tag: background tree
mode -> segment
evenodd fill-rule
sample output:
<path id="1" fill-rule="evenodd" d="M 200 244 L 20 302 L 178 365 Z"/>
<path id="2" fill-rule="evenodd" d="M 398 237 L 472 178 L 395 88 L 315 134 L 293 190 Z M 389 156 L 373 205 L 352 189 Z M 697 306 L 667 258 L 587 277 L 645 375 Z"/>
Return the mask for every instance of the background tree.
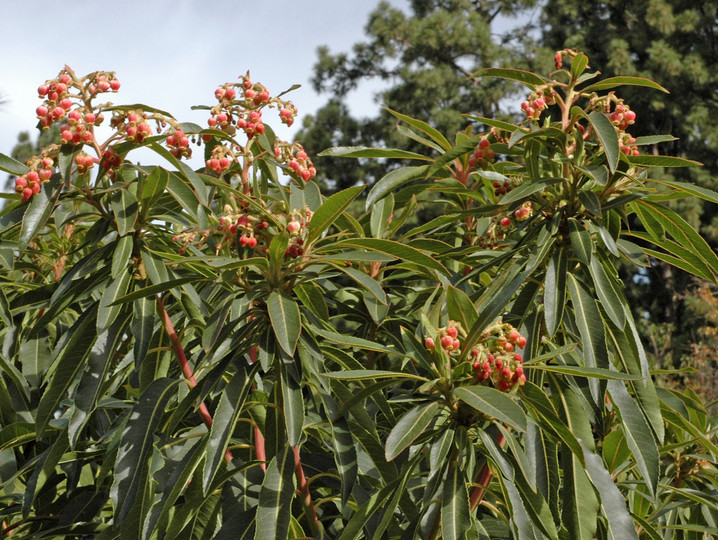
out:
<path id="1" fill-rule="evenodd" d="M 445 133 L 461 131 L 468 123 L 464 113 L 494 118 L 502 115 L 502 103 L 516 88 L 512 83 L 499 79 L 476 81 L 469 76 L 481 68 L 502 65 L 533 69 L 537 61 L 530 25 L 525 25 L 497 34 L 498 18 L 517 16 L 536 5 L 536 0 L 411 0 L 408 13 L 384 1 L 372 12 L 366 25 L 367 40 L 354 45 L 352 52 L 332 54 L 328 47 L 319 48 L 313 83 L 316 90 L 329 95 L 329 102 L 314 115 L 305 119 L 303 129 L 297 135 L 309 152 L 316 154 L 331 146 L 355 145 L 401 147 L 427 151 L 420 145 L 411 143 L 396 127 L 397 119 L 384 109 L 375 117 L 353 118 L 343 103 L 348 93 L 367 80 L 382 81 L 387 88 L 377 94 L 377 100 L 388 107 L 424 121 Z M 377 166 L 366 168 L 364 162 L 351 163 L 332 157 L 320 157 L 316 161 L 319 178 L 337 190 L 360 182 L 376 180 Z"/>
<path id="2" fill-rule="evenodd" d="M 714 190 L 718 185 L 718 39 L 716 23 L 718 1 L 694 2 L 687 0 L 613 0 L 584 3 L 549 0 L 544 5 L 542 18 L 543 44 L 553 49 L 577 48 L 585 52 L 607 77 L 621 74 L 645 77 L 660 81 L 670 91 L 670 95 L 660 95 L 628 87 L 620 91 L 636 113 L 638 120 L 631 134 L 637 137 L 652 133 L 671 134 L 677 138 L 654 146 L 654 154 L 681 155 L 702 162 L 705 166 L 662 172 L 661 178 L 692 182 Z M 643 326 L 647 341 L 653 344 L 655 362 L 663 367 L 678 367 L 687 357 L 695 355 L 696 318 L 688 315 L 694 311 L 686 303 L 695 285 L 688 274 L 655 260 L 648 272 L 628 288 L 636 313 L 651 315 Z M 718 217 L 715 204 L 690 198 L 671 202 L 671 206 L 695 226 L 714 248 L 718 245 Z"/>

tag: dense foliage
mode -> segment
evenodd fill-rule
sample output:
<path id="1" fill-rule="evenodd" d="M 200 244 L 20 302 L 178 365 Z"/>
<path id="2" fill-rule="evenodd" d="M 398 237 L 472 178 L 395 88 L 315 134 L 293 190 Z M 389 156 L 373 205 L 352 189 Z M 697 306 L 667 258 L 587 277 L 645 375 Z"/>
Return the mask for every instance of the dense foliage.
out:
<path id="1" fill-rule="evenodd" d="M 663 201 L 696 196 L 716 203 L 718 194 L 688 183 L 653 178 L 652 168 L 693 166 L 687 159 L 641 153 L 642 148 L 671 138 L 663 134 L 634 138 L 629 131 L 640 118 L 612 89 L 625 84 L 660 93 L 661 85 L 640 77 L 598 78 L 583 54 L 564 49 L 555 56 L 556 70 L 546 77 L 515 69 L 488 68 L 475 75 L 481 80 L 500 78 L 524 84 L 524 120 L 517 125 L 474 115 L 486 129 L 461 131 L 450 139 L 423 121 L 392 111 L 404 134 L 429 149 L 426 154 L 388 148 L 338 147 L 325 153 L 338 158 L 398 158 L 417 162 L 390 170 L 368 192 L 363 213 L 347 211 L 365 187 L 356 185 L 324 198 L 317 187 L 311 158 L 299 144 L 280 141 L 265 122 L 274 109 L 280 121 L 292 125 L 296 108 L 246 76 L 216 89 L 207 130 L 147 105 L 114 106 L 102 98 L 121 87 L 114 73 L 98 72 L 80 78 L 68 68 L 39 88 L 41 126 L 60 125 L 61 144 L 50 145 L 24 164 L 0 154 L 0 169 L 16 175 L 16 193 L 0 215 L 1 326 L 0 469 L 3 533 L 26 538 L 469 538 L 697 538 L 716 529 L 718 518 L 715 429 L 695 393 L 656 388 L 616 266 L 618 260 L 640 267 L 657 258 L 716 284 L 718 258 L 696 231 Z M 132 163 L 132 152 L 141 146 L 153 150 L 167 162 L 163 167 Z M 407 219 L 425 204 L 438 205 L 441 216 L 413 226 Z M 196 172 L 184 163 L 195 140 L 205 152 L 206 166 Z M 109 136 L 100 140 L 98 126 L 110 124 Z"/>

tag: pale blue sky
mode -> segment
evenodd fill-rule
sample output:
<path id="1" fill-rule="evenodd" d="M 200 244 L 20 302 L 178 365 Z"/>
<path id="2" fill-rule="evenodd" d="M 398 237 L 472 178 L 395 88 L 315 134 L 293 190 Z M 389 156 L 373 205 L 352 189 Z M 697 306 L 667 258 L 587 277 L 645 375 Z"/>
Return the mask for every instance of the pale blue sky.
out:
<path id="1" fill-rule="evenodd" d="M 299 109 L 300 120 L 292 130 L 279 131 L 280 136 L 291 139 L 304 114 L 313 112 L 327 100 L 326 96 L 316 96 L 309 83 L 317 46 L 327 44 L 334 52 L 350 50 L 352 44 L 361 40 L 368 14 L 380 0 L 243 0 L 202 2 L 198 0 L 126 0 L 119 2 L 80 0 L 62 2 L 43 0 L 4 0 L 0 20 L 0 90 L 7 101 L 0 110 L 0 152 L 9 154 L 21 130 L 33 130 L 37 122 L 35 110 L 40 103 L 35 89 L 47 79 L 53 78 L 66 63 L 79 75 L 98 70 L 115 71 L 122 84 L 120 92 L 111 99 L 117 104 L 143 103 L 166 110 L 182 121 L 193 121 L 205 126 L 207 113 L 189 110 L 194 104 L 212 104 L 214 90 L 220 84 L 234 80 L 249 69 L 253 79 L 264 84 L 275 94 L 297 83 L 303 86 L 289 96 Z M 373 114 L 377 107 L 372 98 L 373 88 L 366 87 L 352 95 L 351 108 L 360 116 Z M 391 0 L 394 5 L 405 5 L 407 0 Z"/>

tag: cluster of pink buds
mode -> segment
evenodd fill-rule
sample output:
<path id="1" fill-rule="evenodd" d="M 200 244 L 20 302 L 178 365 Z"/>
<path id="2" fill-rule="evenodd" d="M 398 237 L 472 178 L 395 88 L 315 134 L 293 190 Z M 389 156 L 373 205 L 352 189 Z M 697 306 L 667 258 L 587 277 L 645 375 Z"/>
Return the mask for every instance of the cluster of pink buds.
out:
<path id="1" fill-rule="evenodd" d="M 294 123 L 294 120 L 297 114 L 297 109 L 292 103 L 288 102 L 279 110 L 280 121 L 289 127 Z"/>
<path id="2" fill-rule="evenodd" d="M 181 159 L 182 157 L 191 158 L 192 150 L 189 146 L 190 140 L 181 129 L 177 128 L 167 133 L 166 143 L 169 148 L 172 155 L 178 159 Z"/>
<path id="3" fill-rule="evenodd" d="M 102 167 L 103 169 L 112 173 L 122 164 L 122 158 L 111 148 L 107 148 L 103 154 Z"/>
<path id="4" fill-rule="evenodd" d="M 221 217 L 216 232 L 226 236 L 217 245 L 219 250 L 224 244 L 231 248 L 236 247 L 238 242 L 239 247 L 252 249 L 256 248 L 258 241 L 257 235 L 269 227 L 268 222 L 261 217 L 245 213 L 240 213 L 234 212 L 231 206 L 225 205 L 225 215 Z"/>
<path id="5" fill-rule="evenodd" d="M 485 170 L 491 162 L 493 162 L 495 155 L 494 151 L 490 148 L 491 142 L 486 138 L 482 138 L 479 142 L 474 152 L 469 156 L 468 161 L 469 168 L 473 168 L 478 167 Z"/>
<path id="6" fill-rule="evenodd" d="M 280 117 L 281 121 L 290 125 L 296 112 L 294 106 L 277 98 L 272 98 L 268 90 L 262 85 L 251 81 L 247 72 L 239 84 L 226 84 L 218 88 L 214 93 L 219 103 L 211 109 L 211 116 L 208 120 L 209 128 L 218 129 L 233 136 L 239 128 L 250 139 L 265 132 L 265 126 L 262 119 L 262 108 L 268 105 L 280 107 Z M 204 136 L 205 140 L 211 138 L 208 134 Z"/>
<path id="7" fill-rule="evenodd" d="M 88 89 L 89 93 L 93 96 L 98 93 L 102 93 L 110 91 L 117 92 L 121 86 L 120 82 L 113 73 L 98 72 L 91 77 Z"/>
<path id="8" fill-rule="evenodd" d="M 286 229 L 289 234 L 289 243 L 285 253 L 285 258 L 290 258 L 295 259 L 304 255 L 304 245 L 307 228 L 312 216 L 312 212 L 305 207 L 302 211 L 292 211 L 289 216 L 289 221 L 287 222 Z"/>
<path id="9" fill-rule="evenodd" d="M 306 182 L 311 181 L 316 175 L 316 170 L 312 162 L 309 158 L 307 154 L 297 142 L 291 145 L 283 144 L 275 145 L 275 156 L 280 163 L 285 163 L 288 167 L 289 171 Z"/>
<path id="10" fill-rule="evenodd" d="M 553 96 L 551 94 L 545 95 L 543 89 L 537 88 L 535 92 L 531 93 L 527 100 L 523 101 L 521 104 L 521 109 L 529 120 L 538 120 L 541 114 L 541 112 L 548 108 L 548 106 L 554 102 Z"/>
<path id="11" fill-rule="evenodd" d="M 625 131 L 629 125 L 635 123 L 636 113 L 623 103 L 617 103 L 614 111 L 608 116 L 614 125 L 618 127 L 618 130 Z"/>
<path id="12" fill-rule="evenodd" d="M 526 379 L 523 368 L 523 356 L 516 352 L 516 348 L 523 349 L 526 344 L 526 338 L 519 333 L 514 327 L 509 324 L 499 322 L 488 329 L 482 334 L 481 343 L 469 354 L 469 361 L 471 361 L 476 383 L 481 383 L 490 379 L 494 386 L 501 391 L 508 391 L 516 385 L 521 385 L 525 383 Z"/>
<path id="13" fill-rule="evenodd" d="M 111 123 L 112 127 L 116 128 L 119 133 L 124 135 L 127 141 L 131 141 L 142 142 L 153 133 L 152 129 L 147 120 L 148 114 L 141 110 L 133 111 L 119 112 L 113 117 Z"/>
<path id="14" fill-rule="evenodd" d="M 52 170 L 55 160 L 47 155 L 47 150 L 42 153 L 44 155 L 33 157 L 27 163 L 31 170 L 15 179 L 15 192 L 22 195 L 22 201 L 26 201 L 39 193 L 41 183 L 48 182 L 52 174 Z"/>
<path id="15" fill-rule="evenodd" d="M 97 160 L 97 159 L 83 152 L 79 152 L 76 156 L 74 160 L 76 164 L 78 173 L 82 174 L 86 172 L 93 167 Z"/>
<path id="16" fill-rule="evenodd" d="M 619 134 L 619 145 L 620 151 L 626 155 L 633 155 L 635 156 L 640 154 L 638 147 L 634 143 L 638 140 L 627 133 Z"/>
<path id="17" fill-rule="evenodd" d="M 92 127 L 98 119 L 93 112 L 83 112 L 79 108 L 69 112 L 67 116 L 67 122 L 60 127 L 61 132 L 60 137 L 63 143 L 76 145 L 83 144 L 91 144 L 94 138 L 91 125 Z"/>
<path id="18" fill-rule="evenodd" d="M 207 170 L 213 172 L 218 175 L 229 169 L 234 160 L 233 156 L 228 154 L 228 149 L 221 145 L 217 145 L 212 150 L 210 159 L 206 160 L 206 166 Z"/>
<path id="19" fill-rule="evenodd" d="M 38 87 L 38 93 L 39 97 L 44 98 L 43 104 L 37 107 L 36 113 L 43 128 L 48 128 L 54 123 L 64 118 L 73 105 L 68 89 L 72 82 L 72 78 L 67 72 L 61 72 L 56 79 L 46 81 L 46 83 Z"/>
<path id="20" fill-rule="evenodd" d="M 447 323 L 447 325 L 439 330 L 437 337 L 440 348 L 450 356 L 459 356 L 461 352 L 461 343 L 459 339 L 461 328 L 460 324 L 457 322 L 452 320 Z M 436 350 L 436 343 L 433 337 L 427 337 L 425 341 L 426 348 L 430 350 Z"/>

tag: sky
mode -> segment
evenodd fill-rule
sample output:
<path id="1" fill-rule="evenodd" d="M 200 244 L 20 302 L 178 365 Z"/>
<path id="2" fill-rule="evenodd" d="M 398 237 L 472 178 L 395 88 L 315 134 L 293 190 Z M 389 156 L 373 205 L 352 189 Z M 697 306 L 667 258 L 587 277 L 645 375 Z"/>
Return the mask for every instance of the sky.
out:
<path id="1" fill-rule="evenodd" d="M 37 95 L 37 87 L 58 74 L 66 63 L 79 76 L 98 70 L 115 72 L 122 85 L 120 91 L 108 98 L 116 104 L 143 103 L 170 112 L 179 120 L 206 125 L 207 111 L 190 111 L 191 105 L 215 103 L 214 90 L 224 82 L 234 82 L 249 69 L 252 79 L 265 85 L 274 95 L 298 83 L 303 86 L 287 96 L 299 109 L 299 118 L 291 130 L 272 120 L 268 121 L 283 139 L 292 139 L 304 115 L 316 111 L 329 97 L 314 93 L 310 81 L 318 45 L 328 45 L 332 52 L 349 51 L 354 43 L 362 40 L 368 15 L 378 4 L 380 0 L 216 0 L 209 2 L 194 0 L 134 0 L 114 1 L 68 0 L 64 2 L 41 0 L 4 0 L 0 26 L 0 93 L 5 101 L 0 108 L 0 153 L 10 154 L 20 131 L 30 131 L 35 138 L 37 121 L 35 110 L 41 102 Z M 371 116 L 379 106 L 372 97 L 378 87 L 366 85 L 350 95 L 349 107 L 356 116 Z M 392 0 L 392 4 L 402 7 L 407 4 L 406 0 Z"/>

